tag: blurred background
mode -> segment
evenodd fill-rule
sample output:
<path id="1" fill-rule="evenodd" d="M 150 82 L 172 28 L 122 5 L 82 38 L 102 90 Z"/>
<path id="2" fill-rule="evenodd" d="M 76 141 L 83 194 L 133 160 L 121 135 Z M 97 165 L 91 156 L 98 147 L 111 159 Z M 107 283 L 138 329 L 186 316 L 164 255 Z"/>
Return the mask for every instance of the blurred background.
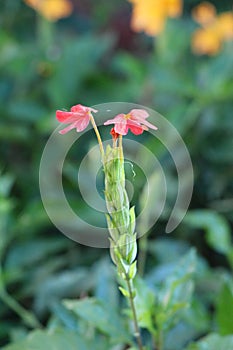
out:
<path id="1" fill-rule="evenodd" d="M 180 334 L 177 350 L 189 340 L 215 329 L 222 334 L 233 334 L 233 323 L 223 321 L 225 311 L 231 306 L 231 314 L 233 318 L 233 292 L 231 275 L 233 264 L 232 228 L 233 224 L 233 115 L 233 24 L 232 5 L 229 0 L 206 3 L 194 0 L 164 2 L 132 0 L 46 0 L 18 0 L 8 1 L 0 0 L 0 7 L 0 237 L 0 345 L 23 338 L 29 330 L 46 324 L 53 318 L 65 322 L 59 299 L 94 295 L 111 301 L 113 308 L 119 301 L 114 274 L 108 256 L 108 251 L 81 246 L 65 237 L 52 225 L 42 205 L 38 182 L 40 158 L 47 140 L 57 124 L 54 111 L 80 103 L 89 106 L 101 103 L 122 101 L 136 103 L 150 107 L 166 117 L 178 130 L 185 142 L 192 158 L 195 179 L 194 190 L 190 208 L 185 218 L 172 235 L 164 235 L 167 218 L 175 199 L 176 173 L 166 150 L 155 140 L 142 135 L 140 141 L 153 150 L 165 169 L 170 188 L 164 214 L 141 244 L 141 261 L 139 269 L 144 276 L 160 280 L 162 272 L 164 277 L 172 264 L 192 246 L 196 248 L 199 258 L 199 268 L 196 274 L 196 291 L 192 317 L 185 324 L 192 323 L 192 331 L 184 340 Z M 75 194 L 76 166 L 96 140 L 90 136 L 80 149 L 72 147 L 64 175 L 64 182 L 74 207 L 82 211 L 84 215 L 96 217 Z M 143 192 L 144 176 L 138 168 L 134 198 L 141 205 L 139 193 Z M 159 194 L 159 182 L 151 175 L 154 191 L 151 195 L 152 206 Z M 225 307 L 219 300 L 227 300 Z M 104 215 L 99 221 L 105 222 Z"/>

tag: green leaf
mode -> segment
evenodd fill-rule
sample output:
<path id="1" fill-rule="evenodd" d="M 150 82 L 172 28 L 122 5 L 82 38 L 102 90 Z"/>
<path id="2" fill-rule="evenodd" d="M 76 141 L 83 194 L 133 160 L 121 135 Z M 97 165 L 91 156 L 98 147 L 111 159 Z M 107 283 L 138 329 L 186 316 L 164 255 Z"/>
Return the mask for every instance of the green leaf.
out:
<path id="1" fill-rule="evenodd" d="M 26 242 L 19 243 L 12 248 L 7 257 L 6 262 L 6 267 L 9 269 L 17 267 L 18 269 L 19 267 L 23 268 L 26 266 L 31 266 L 36 263 L 45 258 L 53 254 L 63 250 L 66 243 L 63 238 L 56 237 L 56 239 L 52 238 L 40 239 L 40 238 L 29 240 Z"/>
<path id="2" fill-rule="evenodd" d="M 13 184 L 14 180 L 14 176 L 10 174 L 2 174 L 1 169 L 0 171 L 0 197 L 7 197 L 9 194 Z"/>
<path id="3" fill-rule="evenodd" d="M 187 242 L 172 238 L 164 237 L 166 238 L 157 238 L 153 240 L 150 240 L 150 242 L 148 246 L 148 250 L 151 254 L 155 256 L 156 260 L 160 263 L 168 264 L 167 263 L 171 262 L 173 263 L 178 261 L 189 249 L 190 248 Z M 169 254 L 167 253 L 169 250 Z"/>
<path id="4" fill-rule="evenodd" d="M 64 305 L 76 315 L 80 318 L 84 320 L 102 333 L 109 336 L 113 344 L 117 344 L 121 343 L 130 342 L 130 337 L 126 329 L 125 325 L 123 321 L 115 311 L 105 303 L 99 300 L 92 298 L 88 298 L 76 301 L 70 300 L 65 300 Z"/>
<path id="5" fill-rule="evenodd" d="M 134 279 L 135 275 L 136 277 L 137 269 L 137 261 L 134 261 L 130 266 L 129 270 L 128 275 L 130 279 Z"/>
<path id="6" fill-rule="evenodd" d="M 128 298 L 130 297 L 130 295 L 128 291 L 122 287 L 119 286 L 119 289 L 124 296 Z"/>
<path id="7" fill-rule="evenodd" d="M 231 247 L 231 237 L 230 228 L 228 223 L 223 216 L 220 215 L 216 212 L 209 210 L 194 210 L 188 212 L 185 217 L 184 221 L 194 228 L 200 228 L 206 230 L 206 238 L 209 245 L 218 252 L 224 254 L 229 254 Z"/>
<path id="8" fill-rule="evenodd" d="M 132 235 L 134 234 L 135 230 L 136 221 L 135 214 L 135 208 L 134 206 L 130 208 L 129 213 L 130 219 L 129 230 L 129 234 Z"/>
<path id="9" fill-rule="evenodd" d="M 80 267 L 73 270 L 64 270 L 54 274 L 55 275 L 50 274 L 42 284 L 40 280 L 39 283 L 36 279 L 34 282 L 35 294 L 35 307 L 38 313 L 42 313 L 52 306 L 52 302 L 55 300 L 63 299 L 68 297 L 72 298 L 82 293 L 88 293 L 89 289 L 93 287 L 94 281 L 93 275 L 89 272 L 89 279 L 86 278 L 88 271 L 85 267 Z M 47 263 L 46 267 L 48 270 L 51 266 Z"/>
<path id="10" fill-rule="evenodd" d="M 159 325 L 163 328 L 169 324 L 173 321 L 173 317 L 176 313 L 182 309 L 187 308 L 191 300 L 194 285 L 193 280 L 193 274 L 196 268 L 196 253 L 194 249 L 191 249 L 178 263 L 172 272 L 167 278 L 164 284 L 159 291 L 158 296 L 158 308 L 157 313 L 155 316 Z"/>
<path id="11" fill-rule="evenodd" d="M 208 309 L 205 304 L 204 304 L 202 299 L 196 298 L 194 297 L 188 310 L 186 310 L 185 315 L 185 323 L 187 323 L 193 330 L 194 333 L 195 331 L 197 335 L 201 334 L 205 334 L 210 329 L 212 321 L 212 316 L 213 315 L 209 314 Z"/>
<path id="12" fill-rule="evenodd" d="M 10 224 L 12 223 L 12 214 L 13 204 L 11 200 L 7 198 L 1 198 L 0 196 L 0 236 L 1 234 L 0 243 L 0 254 L 2 254 L 4 249 L 6 249 L 7 246 L 9 242 L 12 238 L 12 234 L 9 231 Z"/>
<path id="13" fill-rule="evenodd" d="M 116 277 L 117 273 L 114 265 L 110 264 L 110 260 L 108 256 L 107 258 L 100 259 L 94 266 L 93 275 L 94 276 L 96 281 L 95 286 L 95 296 L 97 299 L 101 299 L 104 303 L 107 300 L 111 300 L 111 307 L 115 309 L 119 309 L 119 293 L 117 289 L 117 284 Z"/>
<path id="14" fill-rule="evenodd" d="M 217 303 L 216 318 L 219 330 L 222 335 L 233 334 L 233 284 L 228 283 L 230 282 L 225 282 L 225 284 L 223 285 L 217 300 Z"/>
<path id="15" fill-rule="evenodd" d="M 153 292 L 147 285 L 143 280 L 138 277 L 135 280 L 134 284 L 136 291 L 135 303 L 137 312 L 138 319 L 140 327 L 145 328 L 151 332 L 154 332 L 154 329 L 153 316 L 155 312 L 155 296 Z"/>
<path id="16" fill-rule="evenodd" d="M 53 350 L 75 350 L 79 349 L 86 350 L 92 349 L 99 350 L 109 350 L 109 345 L 104 343 L 104 339 L 101 343 L 96 339 L 92 341 L 85 340 L 81 335 L 76 332 L 61 329 L 54 331 L 44 331 L 38 330 L 30 333 L 26 340 L 21 341 L 8 345 L 2 349 L 7 350 L 43 350 L 48 349 Z"/>
<path id="17" fill-rule="evenodd" d="M 119 236 L 118 230 L 115 225 L 113 221 L 111 219 L 110 215 L 106 214 L 105 214 L 107 222 L 109 232 L 111 236 L 114 241 L 117 241 Z"/>
<path id="18" fill-rule="evenodd" d="M 187 347 L 185 350 L 229 350 L 233 349 L 233 336 L 222 336 L 213 333 L 204 338 L 196 343 L 194 343 Z"/>

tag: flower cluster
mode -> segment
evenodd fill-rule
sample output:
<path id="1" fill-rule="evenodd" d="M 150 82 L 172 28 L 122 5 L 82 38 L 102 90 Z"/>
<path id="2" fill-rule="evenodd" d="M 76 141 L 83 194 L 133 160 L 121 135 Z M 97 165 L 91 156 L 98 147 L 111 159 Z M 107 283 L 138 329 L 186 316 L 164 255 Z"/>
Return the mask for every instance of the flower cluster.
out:
<path id="1" fill-rule="evenodd" d="M 71 2 L 68 0 L 24 0 L 26 4 L 33 8 L 34 9 L 44 17 L 50 21 L 56 21 L 61 18 L 69 16 L 72 12 L 73 7 Z"/>
<path id="2" fill-rule="evenodd" d="M 116 135 L 126 135 L 129 130 L 136 135 L 142 134 L 146 129 L 146 132 L 149 128 L 157 130 L 157 127 L 153 125 L 146 120 L 149 116 L 148 112 L 144 110 L 140 109 L 133 109 L 127 114 L 122 113 L 109 120 L 104 123 L 104 125 L 114 124 L 114 128 L 111 132 L 117 139 Z M 76 129 L 77 132 L 83 131 L 88 125 L 92 115 L 92 112 L 96 113 L 97 110 L 79 104 L 72 107 L 70 112 L 58 110 L 56 113 L 57 120 L 61 123 L 66 124 L 71 124 L 65 128 L 60 131 L 61 134 L 65 134 L 72 129 Z"/>
<path id="3" fill-rule="evenodd" d="M 131 26 L 133 30 L 138 32 L 143 31 L 149 35 L 154 36 L 158 35 L 163 31 L 167 17 L 172 17 L 172 18 L 180 16 L 182 12 L 182 0 L 129 0 L 133 5 L 133 10 L 132 17 Z"/>
<path id="4" fill-rule="evenodd" d="M 217 16 L 215 7 L 211 3 L 205 2 L 194 8 L 192 15 L 195 21 L 201 25 L 201 28 L 197 29 L 193 34 L 192 41 L 192 46 L 193 52 L 199 55 L 216 55 L 220 50 L 224 41 L 228 41 L 233 39 L 233 12 L 224 12 Z"/>

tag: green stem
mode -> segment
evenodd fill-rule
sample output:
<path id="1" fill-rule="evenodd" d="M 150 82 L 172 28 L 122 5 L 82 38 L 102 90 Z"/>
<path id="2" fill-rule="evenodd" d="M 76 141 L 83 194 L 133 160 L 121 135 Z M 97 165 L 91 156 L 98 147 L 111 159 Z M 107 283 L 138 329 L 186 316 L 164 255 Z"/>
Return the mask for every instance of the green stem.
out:
<path id="1" fill-rule="evenodd" d="M 8 293 L 5 288 L 1 279 L 2 272 L 2 268 L 0 264 L 0 298 L 3 302 L 4 303 L 17 314 L 18 314 L 25 324 L 26 325 L 31 328 L 40 328 L 42 327 L 40 323 L 35 316 L 35 315 L 27 310 L 22 306 L 14 299 Z"/>
<path id="2" fill-rule="evenodd" d="M 104 161 L 104 150 L 102 140 L 96 124 L 94 119 L 91 113 L 90 115 L 90 120 L 92 124 L 94 130 L 99 144 L 102 160 L 103 163 Z"/>
<path id="3" fill-rule="evenodd" d="M 39 47 L 45 52 L 53 45 L 54 41 L 54 32 L 55 26 L 54 28 L 54 23 L 48 20 L 42 16 L 38 14 L 37 15 L 37 35 Z"/>
<path id="4" fill-rule="evenodd" d="M 123 150 L 122 139 L 122 135 L 119 135 L 119 153 L 120 159 L 124 159 Z"/>
<path id="5" fill-rule="evenodd" d="M 233 247 L 232 247 L 229 253 L 226 254 L 227 259 L 231 269 L 233 270 Z"/>
<path id="6" fill-rule="evenodd" d="M 161 329 L 158 329 L 157 346 L 157 350 L 163 350 L 163 333 Z"/>
<path id="7" fill-rule="evenodd" d="M 130 306 L 132 311 L 134 327 L 135 332 L 134 335 L 136 339 L 138 346 L 139 350 L 143 350 L 144 349 L 143 346 L 140 331 L 138 324 L 138 322 L 135 305 L 134 303 L 134 299 L 132 282 L 133 281 L 128 278 L 127 277 L 126 281 L 129 293 Z"/>
<path id="8" fill-rule="evenodd" d="M 148 238 L 148 234 L 145 234 L 144 236 L 140 238 L 139 243 L 139 249 L 138 266 L 138 272 L 140 276 L 143 276 L 145 268 L 146 260 L 147 256 Z"/>
<path id="9" fill-rule="evenodd" d="M 18 314 L 25 324 L 27 326 L 31 328 L 41 328 L 41 324 L 40 323 L 36 318 L 33 313 L 30 312 L 23 307 L 5 291 L 1 291 L 0 294 L 0 299 L 11 309 L 17 314 Z"/>

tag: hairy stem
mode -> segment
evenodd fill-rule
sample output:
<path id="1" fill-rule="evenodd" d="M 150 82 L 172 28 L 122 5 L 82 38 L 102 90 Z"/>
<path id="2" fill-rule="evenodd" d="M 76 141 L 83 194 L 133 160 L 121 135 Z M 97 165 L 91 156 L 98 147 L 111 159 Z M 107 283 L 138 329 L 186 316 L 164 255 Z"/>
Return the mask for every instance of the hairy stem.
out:
<path id="1" fill-rule="evenodd" d="M 129 297 L 130 305 L 132 311 L 134 327 L 135 333 L 134 333 L 138 346 L 139 350 L 143 350 L 144 349 L 143 346 L 140 332 L 138 324 L 138 322 L 135 305 L 134 302 L 133 288 L 132 284 L 132 280 L 131 280 L 127 278 L 126 281 L 129 293 Z"/>

